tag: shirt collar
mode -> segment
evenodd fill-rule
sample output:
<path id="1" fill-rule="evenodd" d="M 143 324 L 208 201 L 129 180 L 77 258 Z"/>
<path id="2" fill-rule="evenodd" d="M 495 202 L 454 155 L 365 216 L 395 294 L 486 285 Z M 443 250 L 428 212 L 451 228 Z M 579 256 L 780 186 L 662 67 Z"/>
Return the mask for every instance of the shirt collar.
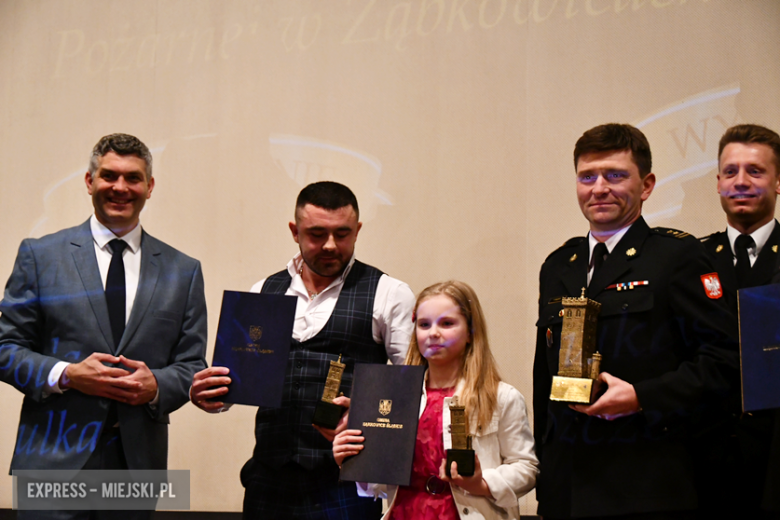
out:
<path id="1" fill-rule="evenodd" d="M 140 223 L 123 237 L 118 237 L 109 229 L 97 220 L 96 216 L 93 214 L 90 219 L 90 228 L 94 241 L 100 249 L 104 249 L 111 240 L 118 238 L 126 242 L 129 248 L 133 253 L 137 253 L 140 248 L 142 236 L 142 228 Z"/>
<path id="2" fill-rule="evenodd" d="M 287 265 L 288 272 L 293 279 L 300 277 L 300 273 L 303 263 L 302 255 L 299 251 Z M 325 290 L 329 289 L 329 288 L 342 283 L 348 275 L 355 261 L 355 256 L 354 253 L 341 275 L 332 282 Z"/>
<path id="3" fill-rule="evenodd" d="M 775 220 L 773 219 L 750 234 L 756 244 L 755 251 L 756 256 L 760 253 L 763 247 L 766 243 L 774 228 Z M 727 225 L 727 233 L 732 252 L 735 251 L 735 242 L 741 233 L 736 229 L 730 225 Z"/>
<path id="4" fill-rule="evenodd" d="M 619 242 L 626 233 L 631 226 L 630 225 L 619 230 L 611 236 L 604 242 L 607 248 L 608 253 L 611 253 L 614 248 Z M 589 259 L 592 254 L 595 247 L 599 242 L 591 233 L 588 234 L 589 240 Z"/>

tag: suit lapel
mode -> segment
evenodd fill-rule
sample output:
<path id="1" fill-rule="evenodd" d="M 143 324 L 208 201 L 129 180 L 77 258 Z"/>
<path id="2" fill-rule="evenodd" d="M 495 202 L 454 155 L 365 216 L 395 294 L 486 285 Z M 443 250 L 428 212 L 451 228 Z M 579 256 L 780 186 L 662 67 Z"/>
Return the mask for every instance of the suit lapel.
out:
<path id="1" fill-rule="evenodd" d="M 587 237 L 581 241 L 577 247 L 574 254 L 570 257 L 566 268 L 562 273 L 561 280 L 569 296 L 580 296 L 582 290 L 587 284 L 587 276 L 589 261 L 589 245 Z"/>
<path id="2" fill-rule="evenodd" d="M 109 352 L 115 351 L 103 286 L 92 240 L 89 220 L 77 228 L 77 233 L 71 241 L 73 259 L 84 287 L 92 309 L 96 317 L 99 327 L 104 338 Z"/>
<path id="3" fill-rule="evenodd" d="M 633 223 L 627 232 L 610 253 L 599 272 L 594 275 L 588 289 L 588 296 L 592 298 L 601 292 L 608 286 L 616 281 L 631 269 L 631 262 L 641 255 L 643 245 L 650 232 L 649 228 L 641 216 L 637 221 Z"/>
<path id="4" fill-rule="evenodd" d="M 768 284 L 771 280 L 776 271 L 778 260 L 778 246 L 780 243 L 780 225 L 776 220 L 773 230 L 763 247 L 751 270 L 748 280 L 748 286 L 753 287 Z"/>
<path id="5" fill-rule="evenodd" d="M 148 309 L 158 281 L 160 269 L 160 252 L 153 238 L 143 231 L 141 245 L 141 265 L 137 290 L 128 322 L 118 349 L 117 355 L 124 350 L 141 324 Z"/>

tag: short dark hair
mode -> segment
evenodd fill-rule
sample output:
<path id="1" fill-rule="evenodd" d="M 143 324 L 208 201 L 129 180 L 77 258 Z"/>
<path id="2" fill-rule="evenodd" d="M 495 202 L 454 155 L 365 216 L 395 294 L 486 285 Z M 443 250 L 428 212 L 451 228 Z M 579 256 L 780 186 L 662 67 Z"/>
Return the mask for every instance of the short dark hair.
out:
<path id="1" fill-rule="evenodd" d="M 309 204 L 329 210 L 336 210 L 346 206 L 352 206 L 358 218 L 359 214 L 358 202 L 353 192 L 346 186 L 337 182 L 327 181 L 322 181 L 309 184 L 299 193 L 296 202 L 296 218 L 298 210 Z"/>
<path id="2" fill-rule="evenodd" d="M 113 152 L 120 156 L 133 155 L 145 161 L 147 181 L 152 178 L 152 156 L 147 146 L 137 138 L 131 135 L 119 133 L 115 133 L 102 137 L 93 148 L 89 163 L 89 172 L 93 178 L 98 168 L 98 163 L 99 159 L 108 153 Z"/>
<path id="3" fill-rule="evenodd" d="M 576 169 L 579 159 L 583 154 L 627 150 L 631 151 L 633 160 L 637 166 L 641 178 L 646 177 L 652 170 L 652 158 L 649 144 L 647 139 L 641 131 L 633 126 L 626 124 L 610 123 L 597 126 L 586 131 L 577 141 L 574 151 L 574 164 Z"/>
<path id="4" fill-rule="evenodd" d="M 780 173 L 780 135 L 772 130 L 760 125 L 752 124 L 742 124 L 729 127 L 719 141 L 718 160 L 719 162 L 723 151 L 726 146 L 731 143 L 754 144 L 763 144 L 768 146 L 773 150 L 777 172 Z"/>

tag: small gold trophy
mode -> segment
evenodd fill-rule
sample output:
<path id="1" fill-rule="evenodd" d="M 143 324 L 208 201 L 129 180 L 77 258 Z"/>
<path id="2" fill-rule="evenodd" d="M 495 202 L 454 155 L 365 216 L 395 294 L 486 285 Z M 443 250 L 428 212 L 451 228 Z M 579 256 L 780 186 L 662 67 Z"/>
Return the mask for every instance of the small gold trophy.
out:
<path id="1" fill-rule="evenodd" d="M 591 404 L 597 391 L 596 381 L 600 371 L 601 355 L 596 351 L 596 338 L 597 318 L 601 304 L 585 297 L 585 288 L 583 288 L 581 297 L 562 298 L 563 310 L 563 320 L 560 344 L 558 375 L 553 377 L 550 400 L 570 403 Z"/>
<path id="2" fill-rule="evenodd" d="M 452 449 L 448 449 L 445 470 L 447 476 L 451 478 L 451 465 L 453 461 L 457 463 L 457 471 L 460 476 L 473 476 L 475 469 L 475 453 L 472 447 L 472 437 L 468 432 L 468 427 L 465 407 L 458 404 L 458 396 L 453 396 L 451 403 L 449 407 L 451 421 L 450 430 L 452 445 Z"/>
<path id="3" fill-rule="evenodd" d="M 317 402 L 313 419 L 313 424 L 329 429 L 335 429 L 346 408 L 333 403 L 333 399 L 340 395 L 339 390 L 343 373 L 346 365 L 341 362 L 341 355 L 340 353 L 338 361 L 330 361 L 330 366 L 326 380 L 325 386 L 321 400 Z"/>

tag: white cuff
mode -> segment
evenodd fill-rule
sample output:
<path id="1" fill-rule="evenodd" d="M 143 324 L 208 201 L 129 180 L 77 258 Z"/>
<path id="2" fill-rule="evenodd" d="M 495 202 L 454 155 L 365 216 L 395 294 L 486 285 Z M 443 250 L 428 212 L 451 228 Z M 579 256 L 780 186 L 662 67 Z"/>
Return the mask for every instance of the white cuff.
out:
<path id="1" fill-rule="evenodd" d="M 59 386 L 59 382 L 63 372 L 70 363 L 62 361 L 56 363 L 49 373 L 46 387 L 44 390 L 44 394 L 49 395 L 54 393 L 61 394 L 68 389 L 61 389 Z"/>
<path id="2" fill-rule="evenodd" d="M 159 386 L 158 386 L 155 397 L 154 396 L 153 400 L 148 403 L 151 408 L 156 409 L 160 399 L 160 393 Z"/>

